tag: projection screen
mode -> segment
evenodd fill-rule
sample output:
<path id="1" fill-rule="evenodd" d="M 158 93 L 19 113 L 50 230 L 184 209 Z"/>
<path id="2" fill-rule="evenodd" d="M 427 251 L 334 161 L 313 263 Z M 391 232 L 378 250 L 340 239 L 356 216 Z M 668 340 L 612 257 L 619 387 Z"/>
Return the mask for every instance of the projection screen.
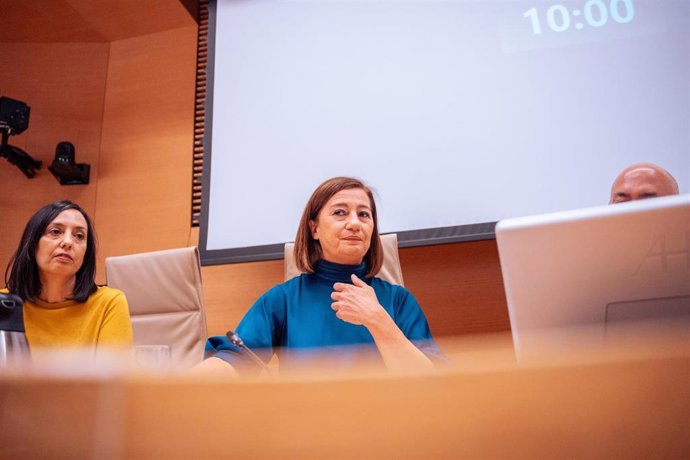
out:
<path id="1" fill-rule="evenodd" d="M 203 265 L 282 258 L 284 242 L 293 241 L 304 204 L 315 187 L 330 176 L 357 176 L 376 190 L 380 232 L 397 232 L 402 246 L 442 243 L 493 237 L 493 224 L 500 219 L 608 203 L 610 185 L 619 171 L 635 161 L 653 161 L 671 171 L 686 194 L 690 183 L 690 2 L 683 0 L 490 1 L 434 0 L 219 0 L 211 2 L 203 196 L 200 244 Z"/>

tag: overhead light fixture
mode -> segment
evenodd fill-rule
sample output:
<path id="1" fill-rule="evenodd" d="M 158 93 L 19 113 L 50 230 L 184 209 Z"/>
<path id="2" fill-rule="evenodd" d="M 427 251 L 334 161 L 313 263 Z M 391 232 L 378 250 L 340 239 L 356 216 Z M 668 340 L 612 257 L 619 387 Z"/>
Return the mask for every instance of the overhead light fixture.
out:
<path id="1" fill-rule="evenodd" d="M 17 166 L 27 178 L 33 178 L 36 174 L 36 169 L 40 169 L 42 162 L 34 159 L 28 153 L 17 147 L 8 144 L 10 136 L 20 134 L 28 128 L 29 122 L 30 108 L 26 103 L 3 96 L 0 99 L 0 131 L 1 135 L 0 152 L 0 156 L 5 158 L 8 162 Z"/>
<path id="2" fill-rule="evenodd" d="M 74 145 L 70 142 L 63 141 L 57 144 L 54 161 L 48 168 L 50 172 L 54 175 L 61 185 L 76 185 L 89 184 L 90 169 L 90 165 L 85 163 L 77 164 L 75 161 L 75 150 Z"/>

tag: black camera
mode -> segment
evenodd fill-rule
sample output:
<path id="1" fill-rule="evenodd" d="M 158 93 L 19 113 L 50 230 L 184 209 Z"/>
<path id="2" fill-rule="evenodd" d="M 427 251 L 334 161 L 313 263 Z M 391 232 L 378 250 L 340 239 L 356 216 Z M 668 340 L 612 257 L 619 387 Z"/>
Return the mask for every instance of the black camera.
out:
<path id="1" fill-rule="evenodd" d="M 90 165 L 85 163 L 77 164 L 75 161 L 75 149 L 73 144 L 69 142 L 59 142 L 56 148 L 55 157 L 53 162 L 48 168 L 50 172 L 54 175 L 61 185 L 80 185 L 89 183 L 90 169 Z"/>
<path id="2" fill-rule="evenodd" d="M 20 134 L 28 128 L 29 124 L 30 108 L 26 103 L 3 96 L 0 99 L 0 131 L 1 135 L 0 152 L 0 157 L 6 158 L 8 162 L 17 166 L 27 178 L 31 178 L 35 176 L 36 170 L 41 168 L 41 161 L 34 160 L 28 153 L 17 147 L 8 144 L 9 136 Z"/>

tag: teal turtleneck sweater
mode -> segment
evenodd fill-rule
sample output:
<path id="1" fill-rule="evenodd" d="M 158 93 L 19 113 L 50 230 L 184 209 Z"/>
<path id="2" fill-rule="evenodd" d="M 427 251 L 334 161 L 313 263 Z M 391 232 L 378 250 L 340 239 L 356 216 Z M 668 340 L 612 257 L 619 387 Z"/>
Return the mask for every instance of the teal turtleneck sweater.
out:
<path id="1" fill-rule="evenodd" d="M 281 367 L 292 361 L 304 361 L 308 356 L 326 348 L 354 345 L 374 344 L 374 340 L 365 326 L 351 324 L 339 319 L 331 308 L 333 287 L 336 282 L 351 283 L 350 274 L 354 274 L 373 287 L 379 302 L 388 313 L 406 337 L 430 358 L 443 357 L 433 340 L 425 317 L 419 305 L 410 292 L 403 287 L 391 284 L 378 278 L 365 278 L 367 268 L 364 262 L 358 265 L 343 265 L 323 261 L 318 262 L 314 273 L 302 275 L 275 286 L 259 298 L 238 325 L 236 331 L 247 346 L 268 361 L 275 351 L 279 353 Z M 237 349 L 223 336 L 209 338 L 206 345 L 206 357 L 215 356 L 237 365 L 244 361 Z M 350 349 L 338 349 L 338 360 L 345 364 L 356 359 Z"/>

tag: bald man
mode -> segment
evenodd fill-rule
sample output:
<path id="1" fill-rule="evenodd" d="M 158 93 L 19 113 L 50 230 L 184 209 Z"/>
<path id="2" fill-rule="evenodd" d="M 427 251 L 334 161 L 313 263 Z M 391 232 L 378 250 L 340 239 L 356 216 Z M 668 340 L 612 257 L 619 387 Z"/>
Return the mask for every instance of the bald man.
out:
<path id="1" fill-rule="evenodd" d="M 611 189 L 610 204 L 642 199 L 679 194 L 679 188 L 677 182 L 669 172 L 655 164 L 649 163 L 636 163 L 624 169 L 615 180 Z"/>

